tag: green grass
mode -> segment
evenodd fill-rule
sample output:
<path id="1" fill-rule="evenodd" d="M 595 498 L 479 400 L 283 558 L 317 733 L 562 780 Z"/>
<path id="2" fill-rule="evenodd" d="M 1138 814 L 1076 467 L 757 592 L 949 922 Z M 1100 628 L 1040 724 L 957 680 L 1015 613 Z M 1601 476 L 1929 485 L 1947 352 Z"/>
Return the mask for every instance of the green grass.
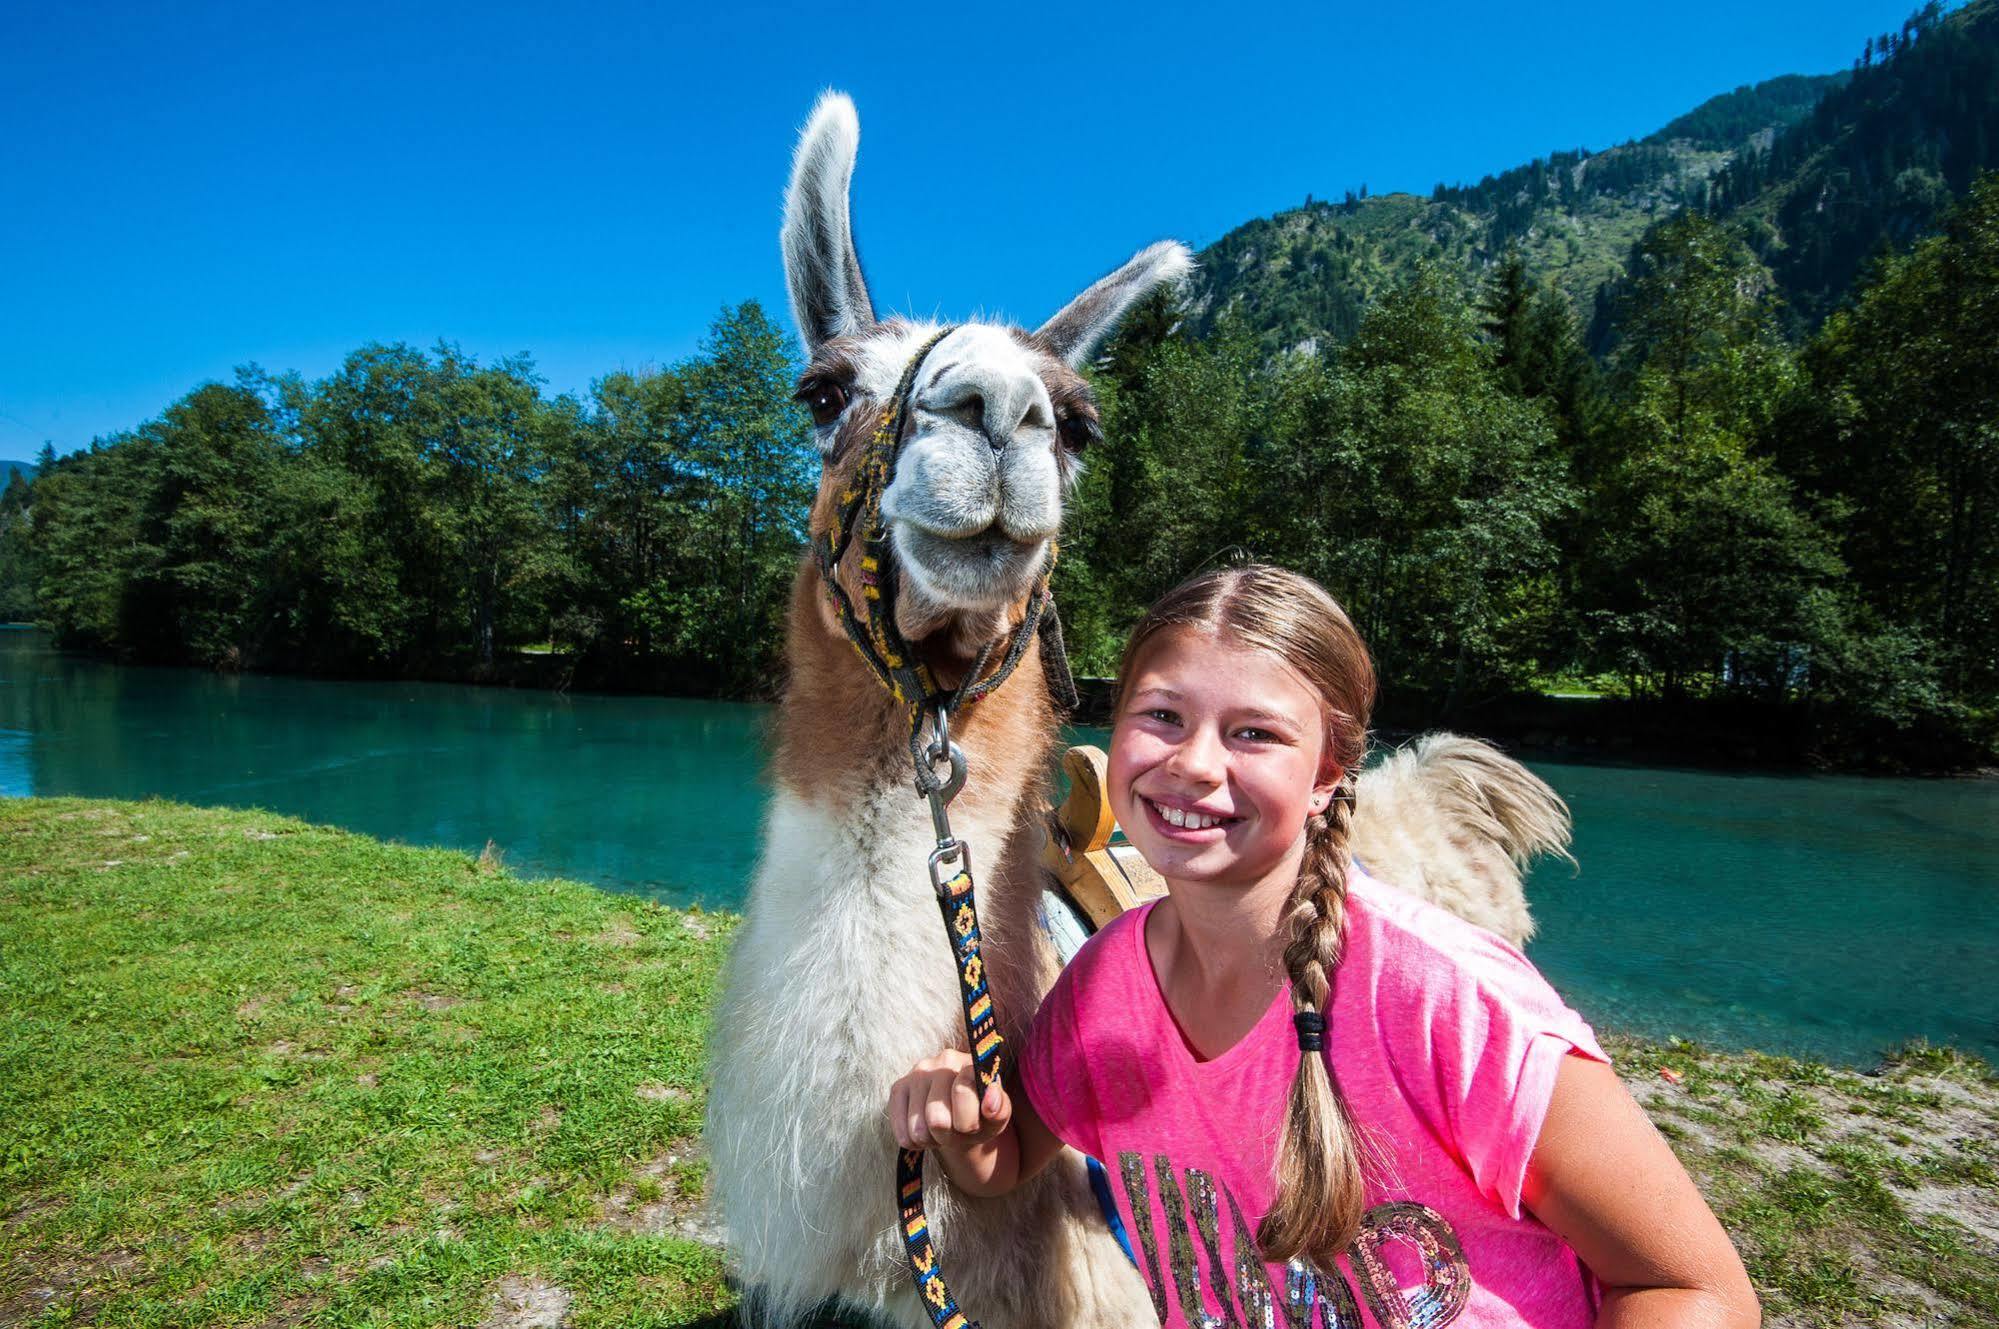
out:
<path id="1" fill-rule="evenodd" d="M 1893 1052 L 1873 1075 L 1759 1054 L 1725 1054 L 1679 1040 L 1663 1046 L 1615 1037 L 1606 1041 L 1623 1074 L 1697 1180 L 1736 1241 L 1764 1300 L 1766 1324 L 1989 1325 L 1999 1322 L 1999 1080 L 1989 1065 L 1950 1049 L 1915 1045 Z M 1665 1069 L 1683 1077 L 1677 1086 L 1664 1080 Z"/>
<path id="2" fill-rule="evenodd" d="M 703 1043 L 731 919 L 664 909 L 567 881 L 520 881 L 488 857 L 396 846 L 263 813 L 82 800 L 0 801 L 0 1324 L 477 1326 L 510 1296 L 565 1309 L 569 1326 L 724 1326 L 732 1303 L 718 1251 L 699 1241 Z M 1623 1073 L 1707 1192 L 1743 1250 L 1772 1324 L 1992 1324 L 1999 1313 L 1999 1085 L 1990 1066 L 1942 1048 L 1907 1047 L 1872 1076 L 1786 1059 L 1610 1038 Z"/>
<path id="3" fill-rule="evenodd" d="M 292 1323 L 424 1326 L 478 1323 L 507 1274 L 570 1290 L 573 1325 L 689 1325 L 728 1306 L 717 1251 L 671 1234 L 676 1216 L 698 1204 L 702 1044 L 728 924 L 557 881 L 526 882 L 456 853 L 406 848 L 264 814 L 144 803 L 8 800 L 0 810 L 0 1323 L 224 1326 Z"/>
<path id="4" fill-rule="evenodd" d="M 1581 675 L 1570 673 L 1554 673 L 1536 676 L 1531 683 L 1532 689 L 1547 696 L 1577 698 L 1622 698 L 1629 695 L 1628 681 L 1618 675 L 1606 674 Z"/>

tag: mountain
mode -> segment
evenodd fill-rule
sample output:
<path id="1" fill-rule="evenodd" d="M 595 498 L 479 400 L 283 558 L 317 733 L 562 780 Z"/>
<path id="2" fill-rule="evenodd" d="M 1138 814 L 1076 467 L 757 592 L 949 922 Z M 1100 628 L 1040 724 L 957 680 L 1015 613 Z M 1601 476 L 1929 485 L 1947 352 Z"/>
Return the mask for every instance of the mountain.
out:
<path id="1" fill-rule="evenodd" d="M 1852 78 L 1828 92 L 1811 111 L 1764 148 L 1737 156 L 1713 181 L 1710 210 L 1737 222 L 1767 264 L 1799 323 L 1813 327 L 1837 306 L 1865 265 L 1885 248 L 1902 249 L 1929 231 L 1939 210 L 1965 193 L 1976 174 L 1999 165 L 1999 0 L 1977 0 L 1947 16 L 1932 2 L 1894 33 L 1872 40 Z"/>
<path id="2" fill-rule="evenodd" d="M 1631 250 L 1650 227 L 1689 207 L 1735 221 L 1768 265 L 1797 326 L 1814 326 L 1842 299 L 1866 261 L 1884 245 L 1908 244 L 1999 153 L 1999 0 L 1975 0 L 1948 15 L 1932 3 L 1894 32 L 1869 41 L 1853 70 L 1823 76 L 1788 75 L 1716 96 L 1643 139 L 1602 150 L 1559 151 L 1467 186 L 1439 184 L 1427 198 L 1405 193 L 1317 201 L 1242 225 L 1206 249 L 1188 296 L 1191 330 L 1205 335 L 1226 319 L 1237 321 L 1267 349 L 1323 349 L 1351 335 L 1370 301 L 1428 260 L 1476 278 L 1516 247 L 1536 280 L 1556 284 L 1584 321 L 1596 316 L 1598 344 Z"/>
<path id="3" fill-rule="evenodd" d="M 18 472 L 27 480 L 34 480 L 38 469 L 36 463 L 20 460 L 0 460 L 0 488 L 11 480 L 11 473 Z"/>

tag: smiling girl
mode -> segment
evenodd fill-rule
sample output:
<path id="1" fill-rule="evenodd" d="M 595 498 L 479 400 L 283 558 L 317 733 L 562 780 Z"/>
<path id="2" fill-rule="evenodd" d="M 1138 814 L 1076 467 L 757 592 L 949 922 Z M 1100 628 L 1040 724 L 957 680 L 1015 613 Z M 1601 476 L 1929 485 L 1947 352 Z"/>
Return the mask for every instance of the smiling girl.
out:
<path id="1" fill-rule="evenodd" d="M 1591 1031 L 1519 952 L 1493 935 L 1374 881 L 1348 860 L 1347 835 L 1375 685 L 1369 654 L 1345 614 L 1315 582 L 1279 569 L 1252 565 L 1207 573 L 1170 592 L 1136 626 L 1123 658 L 1107 788 L 1119 824 L 1169 886 L 1167 897 L 1112 921 L 1076 955 L 1042 1005 L 1021 1057 L 1014 1094 L 998 1083 L 980 1101 L 964 1052 L 931 1057 L 893 1086 L 888 1109 L 899 1144 L 933 1150 L 959 1190 L 1004 1193 L 1068 1144 L 1106 1163 L 1117 1209 L 1163 1324 L 1207 1329 L 1330 1326 L 1755 1326 L 1759 1307 L 1732 1245 L 1667 1146 L 1621 1086 Z"/>

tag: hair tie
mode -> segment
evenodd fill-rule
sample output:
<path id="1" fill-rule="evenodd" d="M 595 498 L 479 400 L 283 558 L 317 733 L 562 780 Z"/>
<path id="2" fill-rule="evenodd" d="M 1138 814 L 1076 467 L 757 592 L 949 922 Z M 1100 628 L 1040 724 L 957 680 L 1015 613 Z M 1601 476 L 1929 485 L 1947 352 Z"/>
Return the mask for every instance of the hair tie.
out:
<path id="1" fill-rule="evenodd" d="M 1294 1014 L 1294 1024 L 1297 1031 L 1300 1052 L 1316 1052 L 1322 1049 L 1325 1024 L 1323 1015 L 1315 1011 L 1304 1011 Z"/>

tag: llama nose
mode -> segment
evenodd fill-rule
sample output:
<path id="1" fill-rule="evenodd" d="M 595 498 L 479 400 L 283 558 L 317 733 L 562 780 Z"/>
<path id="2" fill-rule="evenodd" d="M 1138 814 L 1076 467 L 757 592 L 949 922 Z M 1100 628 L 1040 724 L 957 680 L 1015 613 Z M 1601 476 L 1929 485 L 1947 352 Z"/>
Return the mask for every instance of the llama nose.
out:
<path id="1" fill-rule="evenodd" d="M 959 410 L 968 424 L 985 437 L 994 452 L 1001 452 L 1010 440 L 1013 430 L 1002 427 L 997 428 L 986 396 L 973 392 L 960 403 Z"/>
<path id="2" fill-rule="evenodd" d="M 1038 377 L 1029 372 L 1007 376 L 1004 380 L 988 385 L 983 395 L 982 427 L 990 446 L 996 453 L 1004 450 L 1022 428 L 1032 424 L 1045 391 Z"/>
<path id="3" fill-rule="evenodd" d="M 994 453 L 1003 453 L 1024 428 L 1052 427 L 1052 415 L 1045 386 L 1030 368 L 976 364 L 951 366 L 928 387 L 925 410 L 956 421 L 960 426 L 982 435 Z"/>

